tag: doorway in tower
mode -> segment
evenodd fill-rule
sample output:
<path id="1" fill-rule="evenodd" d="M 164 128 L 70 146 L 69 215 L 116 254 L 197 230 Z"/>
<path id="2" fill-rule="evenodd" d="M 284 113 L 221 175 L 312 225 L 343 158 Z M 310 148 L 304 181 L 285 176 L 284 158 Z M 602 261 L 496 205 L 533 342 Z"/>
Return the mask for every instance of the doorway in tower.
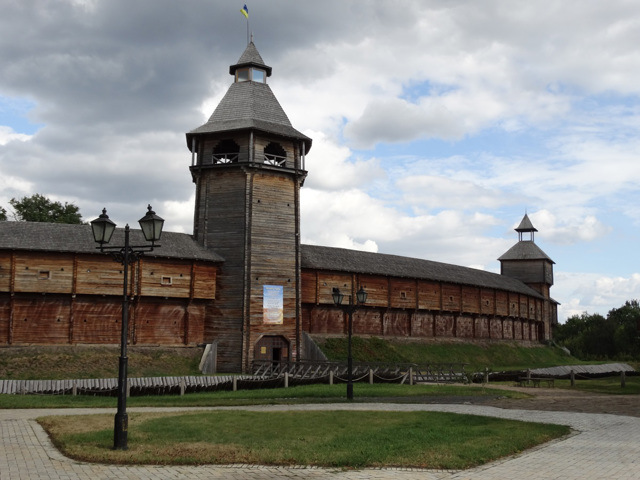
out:
<path id="1" fill-rule="evenodd" d="M 289 355 L 290 345 L 288 340 L 284 336 L 266 335 L 259 339 L 255 346 L 254 353 L 254 359 L 258 361 L 272 361 L 274 362 L 289 361 Z"/>

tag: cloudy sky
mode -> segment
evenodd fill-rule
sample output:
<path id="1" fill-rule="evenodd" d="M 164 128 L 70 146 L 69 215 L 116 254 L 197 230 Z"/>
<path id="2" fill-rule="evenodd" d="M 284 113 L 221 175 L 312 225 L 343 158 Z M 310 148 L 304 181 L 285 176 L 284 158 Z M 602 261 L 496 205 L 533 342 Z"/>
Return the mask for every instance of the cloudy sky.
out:
<path id="1" fill-rule="evenodd" d="M 258 50 L 274 73 L 268 82 L 295 127 L 314 139 L 307 163 L 309 174 L 302 193 L 303 243 L 345 247 L 430 259 L 499 272 L 498 258 L 517 241 L 516 227 L 526 211 L 537 229 L 535 241 L 556 263 L 552 296 L 560 303 L 559 320 L 584 311 L 603 314 L 640 295 L 640 48 L 640 1 L 345 0 L 302 1 L 256 0 L 247 3 L 250 27 Z M 106 206 L 115 223 L 136 225 L 148 202 L 166 220 L 166 230 L 191 233 L 194 189 L 188 169 L 191 160 L 184 133 L 204 123 L 233 81 L 227 70 L 246 48 L 247 22 L 240 12 L 244 0 L 0 0 L 0 205 L 10 210 L 8 200 L 38 193 L 79 206 L 84 219 L 91 220 Z"/>

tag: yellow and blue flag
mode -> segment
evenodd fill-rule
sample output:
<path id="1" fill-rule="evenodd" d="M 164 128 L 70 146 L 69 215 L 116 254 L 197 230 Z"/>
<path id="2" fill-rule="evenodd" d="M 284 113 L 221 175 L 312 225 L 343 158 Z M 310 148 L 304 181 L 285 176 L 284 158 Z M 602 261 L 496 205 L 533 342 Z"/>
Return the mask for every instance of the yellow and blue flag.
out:
<path id="1" fill-rule="evenodd" d="M 248 20 L 249 16 L 248 9 L 246 3 L 241 10 L 241 12 Z"/>

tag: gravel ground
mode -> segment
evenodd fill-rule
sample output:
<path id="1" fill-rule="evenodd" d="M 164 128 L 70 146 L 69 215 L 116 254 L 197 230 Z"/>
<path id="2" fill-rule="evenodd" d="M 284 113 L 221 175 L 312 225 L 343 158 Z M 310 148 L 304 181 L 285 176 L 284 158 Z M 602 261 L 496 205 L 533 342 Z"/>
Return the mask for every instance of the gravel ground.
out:
<path id="1" fill-rule="evenodd" d="M 566 411 L 584 413 L 600 413 L 640 417 L 640 395 L 609 395 L 564 389 L 554 388 L 526 388 L 489 385 L 493 388 L 520 391 L 534 396 L 531 398 L 523 399 L 492 398 L 487 401 L 477 402 L 485 405 L 508 409 L 516 409 L 550 411 Z"/>
<path id="2" fill-rule="evenodd" d="M 490 389 L 519 391 L 533 396 L 531 398 L 513 399 L 496 396 L 418 396 L 383 398 L 378 397 L 372 398 L 356 397 L 355 402 L 373 403 L 377 402 L 386 403 L 445 404 L 464 404 L 490 406 L 507 409 L 591 413 L 622 415 L 640 417 L 640 395 L 609 395 L 556 388 L 513 387 L 504 385 L 489 384 Z"/>

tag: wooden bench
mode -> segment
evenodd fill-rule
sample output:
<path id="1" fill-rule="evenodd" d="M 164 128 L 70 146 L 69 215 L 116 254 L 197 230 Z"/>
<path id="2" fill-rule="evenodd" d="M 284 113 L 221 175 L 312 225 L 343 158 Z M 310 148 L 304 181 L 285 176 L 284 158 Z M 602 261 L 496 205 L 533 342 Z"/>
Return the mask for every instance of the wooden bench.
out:
<path id="1" fill-rule="evenodd" d="M 520 377 L 517 381 L 516 385 L 522 387 L 526 387 L 530 386 L 535 387 L 540 387 L 541 382 L 545 382 L 548 388 L 554 387 L 554 378 L 546 378 L 524 377 Z"/>

